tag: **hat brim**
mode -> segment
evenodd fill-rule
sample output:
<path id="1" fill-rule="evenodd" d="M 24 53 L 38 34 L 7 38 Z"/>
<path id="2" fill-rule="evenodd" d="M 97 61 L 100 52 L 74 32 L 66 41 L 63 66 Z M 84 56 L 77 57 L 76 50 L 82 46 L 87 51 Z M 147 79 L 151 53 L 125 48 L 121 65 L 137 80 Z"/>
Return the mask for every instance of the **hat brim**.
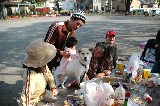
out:
<path id="1" fill-rule="evenodd" d="M 40 62 L 38 59 L 32 60 L 34 59 L 29 59 L 29 57 L 27 55 L 24 59 L 23 64 L 28 67 L 39 68 L 37 67 L 42 67 L 42 63 L 41 65 Z"/>
<path id="2" fill-rule="evenodd" d="M 113 34 L 111 35 L 106 35 L 106 37 L 115 37 L 115 35 Z"/>
<path id="3" fill-rule="evenodd" d="M 30 67 L 36 68 L 44 66 L 54 58 L 57 52 L 56 48 L 55 47 L 55 46 L 45 42 L 43 45 L 44 47 L 45 45 L 45 49 L 41 49 L 44 51 L 43 56 L 42 56 L 35 58 L 31 58 L 29 55 L 28 53 L 27 56 L 24 58 L 23 63 L 25 66 Z"/>

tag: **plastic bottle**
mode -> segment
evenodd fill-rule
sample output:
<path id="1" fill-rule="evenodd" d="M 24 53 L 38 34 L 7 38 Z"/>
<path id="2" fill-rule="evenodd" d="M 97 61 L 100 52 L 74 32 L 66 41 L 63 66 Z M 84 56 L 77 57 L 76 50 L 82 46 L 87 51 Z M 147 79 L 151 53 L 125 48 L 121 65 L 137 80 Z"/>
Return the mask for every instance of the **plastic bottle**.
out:
<path id="1" fill-rule="evenodd" d="M 128 98 L 126 98 L 124 102 L 123 106 L 127 106 Z"/>
<path id="2" fill-rule="evenodd" d="M 124 103 L 125 99 L 125 90 L 121 84 L 117 89 L 116 87 L 115 94 L 115 95 L 117 99 L 117 103 L 122 104 Z"/>

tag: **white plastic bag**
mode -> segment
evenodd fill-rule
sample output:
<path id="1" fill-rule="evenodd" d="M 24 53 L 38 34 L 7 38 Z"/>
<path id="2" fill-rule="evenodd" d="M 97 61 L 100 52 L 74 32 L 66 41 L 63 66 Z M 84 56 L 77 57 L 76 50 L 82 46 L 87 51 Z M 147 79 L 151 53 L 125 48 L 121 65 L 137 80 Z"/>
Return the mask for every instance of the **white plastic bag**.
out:
<path id="1" fill-rule="evenodd" d="M 104 103 L 108 105 L 106 106 L 112 106 L 114 103 L 114 99 L 110 97 L 113 95 L 115 95 L 115 93 L 113 87 L 109 84 L 111 83 L 103 83 L 103 87 L 105 95 L 104 93 L 104 95 L 105 99 L 104 97 Z"/>
<path id="2" fill-rule="evenodd" d="M 92 100 L 95 100 L 96 91 L 99 86 L 99 85 L 94 82 L 90 82 L 92 83 L 87 83 L 86 86 L 86 92 L 85 93 L 90 96 Z"/>
<path id="3" fill-rule="evenodd" d="M 85 86 L 81 86 L 84 87 L 84 93 L 85 91 L 84 95 L 84 99 L 87 106 L 102 106 L 104 103 L 104 98 L 105 100 L 104 96 L 104 92 L 105 94 L 103 87 L 102 86 L 103 82 L 101 80 L 97 79 L 93 79 L 89 81 L 86 81 L 84 85 Z"/>
<path id="4" fill-rule="evenodd" d="M 132 72 L 132 78 L 136 78 L 137 76 L 137 71 L 139 67 L 140 61 L 140 56 L 139 55 L 135 53 L 134 55 L 133 53 L 128 63 L 127 69 L 131 74 Z"/>
<path id="5" fill-rule="evenodd" d="M 84 96 L 84 100 L 87 106 L 97 106 L 97 102 L 91 99 L 91 97 L 89 95 L 85 94 Z"/>

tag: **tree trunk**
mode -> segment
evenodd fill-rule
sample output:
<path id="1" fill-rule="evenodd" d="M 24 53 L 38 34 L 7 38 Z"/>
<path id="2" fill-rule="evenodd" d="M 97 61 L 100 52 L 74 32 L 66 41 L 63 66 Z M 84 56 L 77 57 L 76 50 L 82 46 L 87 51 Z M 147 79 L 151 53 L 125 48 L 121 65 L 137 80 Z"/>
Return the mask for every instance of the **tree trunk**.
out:
<path id="1" fill-rule="evenodd" d="M 79 0 L 79 9 L 81 9 L 81 4 L 82 0 Z"/>
<path id="2" fill-rule="evenodd" d="M 130 7 L 132 0 L 125 0 L 126 10 L 125 14 L 127 15 L 130 11 Z"/>
<path id="3" fill-rule="evenodd" d="M 59 0 L 56 0 L 56 4 L 58 13 L 60 13 L 59 4 Z"/>

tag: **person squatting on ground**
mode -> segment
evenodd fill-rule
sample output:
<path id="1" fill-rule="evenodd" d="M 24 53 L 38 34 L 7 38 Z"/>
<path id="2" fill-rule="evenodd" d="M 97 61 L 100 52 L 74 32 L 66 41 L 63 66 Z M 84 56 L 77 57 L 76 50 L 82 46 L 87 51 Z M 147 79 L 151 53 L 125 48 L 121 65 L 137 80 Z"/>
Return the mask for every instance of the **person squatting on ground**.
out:
<path id="1" fill-rule="evenodd" d="M 140 48 L 143 49 L 140 59 L 143 63 L 143 68 L 146 68 L 151 69 L 153 66 L 155 62 L 155 39 L 150 39 L 146 42 L 144 42 L 140 44 Z"/>
<path id="2" fill-rule="evenodd" d="M 160 30 L 159 30 L 156 36 L 155 45 L 155 62 L 151 70 L 151 73 L 159 73 L 160 74 Z M 160 80 L 159 81 L 160 75 L 157 75 L 159 76 L 154 76 L 154 77 L 142 80 L 141 83 L 143 86 L 151 87 L 155 87 L 159 84 Z"/>
<path id="3" fill-rule="evenodd" d="M 70 37 L 66 40 L 65 47 L 64 51 L 65 53 L 70 55 L 68 58 L 64 57 L 63 56 L 60 62 L 60 70 L 57 77 L 59 78 L 61 75 L 64 75 L 65 68 L 68 63 L 74 59 L 77 58 L 76 51 L 75 46 L 76 48 L 77 43 L 77 39 L 74 37 Z"/>
<path id="4" fill-rule="evenodd" d="M 58 92 L 55 85 L 53 76 L 47 65 L 48 62 L 56 55 L 57 51 L 54 45 L 47 43 L 40 39 L 39 39 L 32 42 L 26 47 L 26 51 L 27 55 L 24 59 L 23 64 L 23 68 L 25 68 L 24 74 L 23 77 L 23 88 L 21 96 L 19 100 L 19 106 L 38 106 L 39 103 L 49 97 L 46 96 L 49 95 L 57 95 L 58 93 Z M 46 90 L 46 84 L 48 83 L 50 87 L 50 91 Z M 52 99 L 51 97 L 50 99 Z M 45 101 L 44 102 L 45 104 Z"/>
<path id="5" fill-rule="evenodd" d="M 55 22 L 50 26 L 45 38 L 44 41 L 49 43 L 53 45 L 57 48 L 57 53 L 55 57 L 47 64 L 50 70 L 52 71 L 53 67 L 55 67 L 55 69 L 58 65 L 59 66 L 60 61 L 63 55 L 63 57 L 68 57 L 68 53 L 67 56 L 63 51 L 65 46 L 65 42 L 67 38 L 72 36 L 72 37 L 75 36 L 75 30 L 79 28 L 85 24 L 86 16 L 85 18 L 85 13 L 82 11 L 78 11 L 77 13 L 73 13 L 70 19 L 70 20 L 63 22 Z"/>
<path id="6" fill-rule="evenodd" d="M 155 44 L 156 42 L 155 47 L 155 62 L 156 60 L 155 65 L 154 63 L 152 70 L 151 68 L 151 73 L 159 73 L 160 75 L 160 30 L 159 30 L 156 36 L 156 39 Z"/>
<path id="7" fill-rule="evenodd" d="M 100 42 L 96 43 L 96 46 L 93 52 L 92 57 L 90 63 L 89 69 L 87 73 L 87 79 L 91 79 L 95 77 L 97 78 L 100 77 L 106 76 L 110 74 L 112 70 L 112 68 L 116 68 L 116 62 L 118 58 L 117 55 L 117 46 L 115 42 L 115 35 L 116 35 L 114 31 L 108 31 L 106 34 L 106 42 Z M 78 85 L 78 84 L 76 80 L 74 81 L 68 85 L 68 88 L 73 87 Z"/>
<path id="8" fill-rule="evenodd" d="M 116 62 L 118 58 L 117 55 L 117 46 L 115 42 L 115 35 L 116 35 L 114 31 L 108 31 L 106 34 L 106 42 L 100 42 L 96 43 L 96 45 L 95 50 L 91 59 L 91 60 L 88 72 L 87 74 L 89 79 L 96 78 L 98 78 L 109 75 L 112 71 L 112 68 L 116 68 Z"/>

